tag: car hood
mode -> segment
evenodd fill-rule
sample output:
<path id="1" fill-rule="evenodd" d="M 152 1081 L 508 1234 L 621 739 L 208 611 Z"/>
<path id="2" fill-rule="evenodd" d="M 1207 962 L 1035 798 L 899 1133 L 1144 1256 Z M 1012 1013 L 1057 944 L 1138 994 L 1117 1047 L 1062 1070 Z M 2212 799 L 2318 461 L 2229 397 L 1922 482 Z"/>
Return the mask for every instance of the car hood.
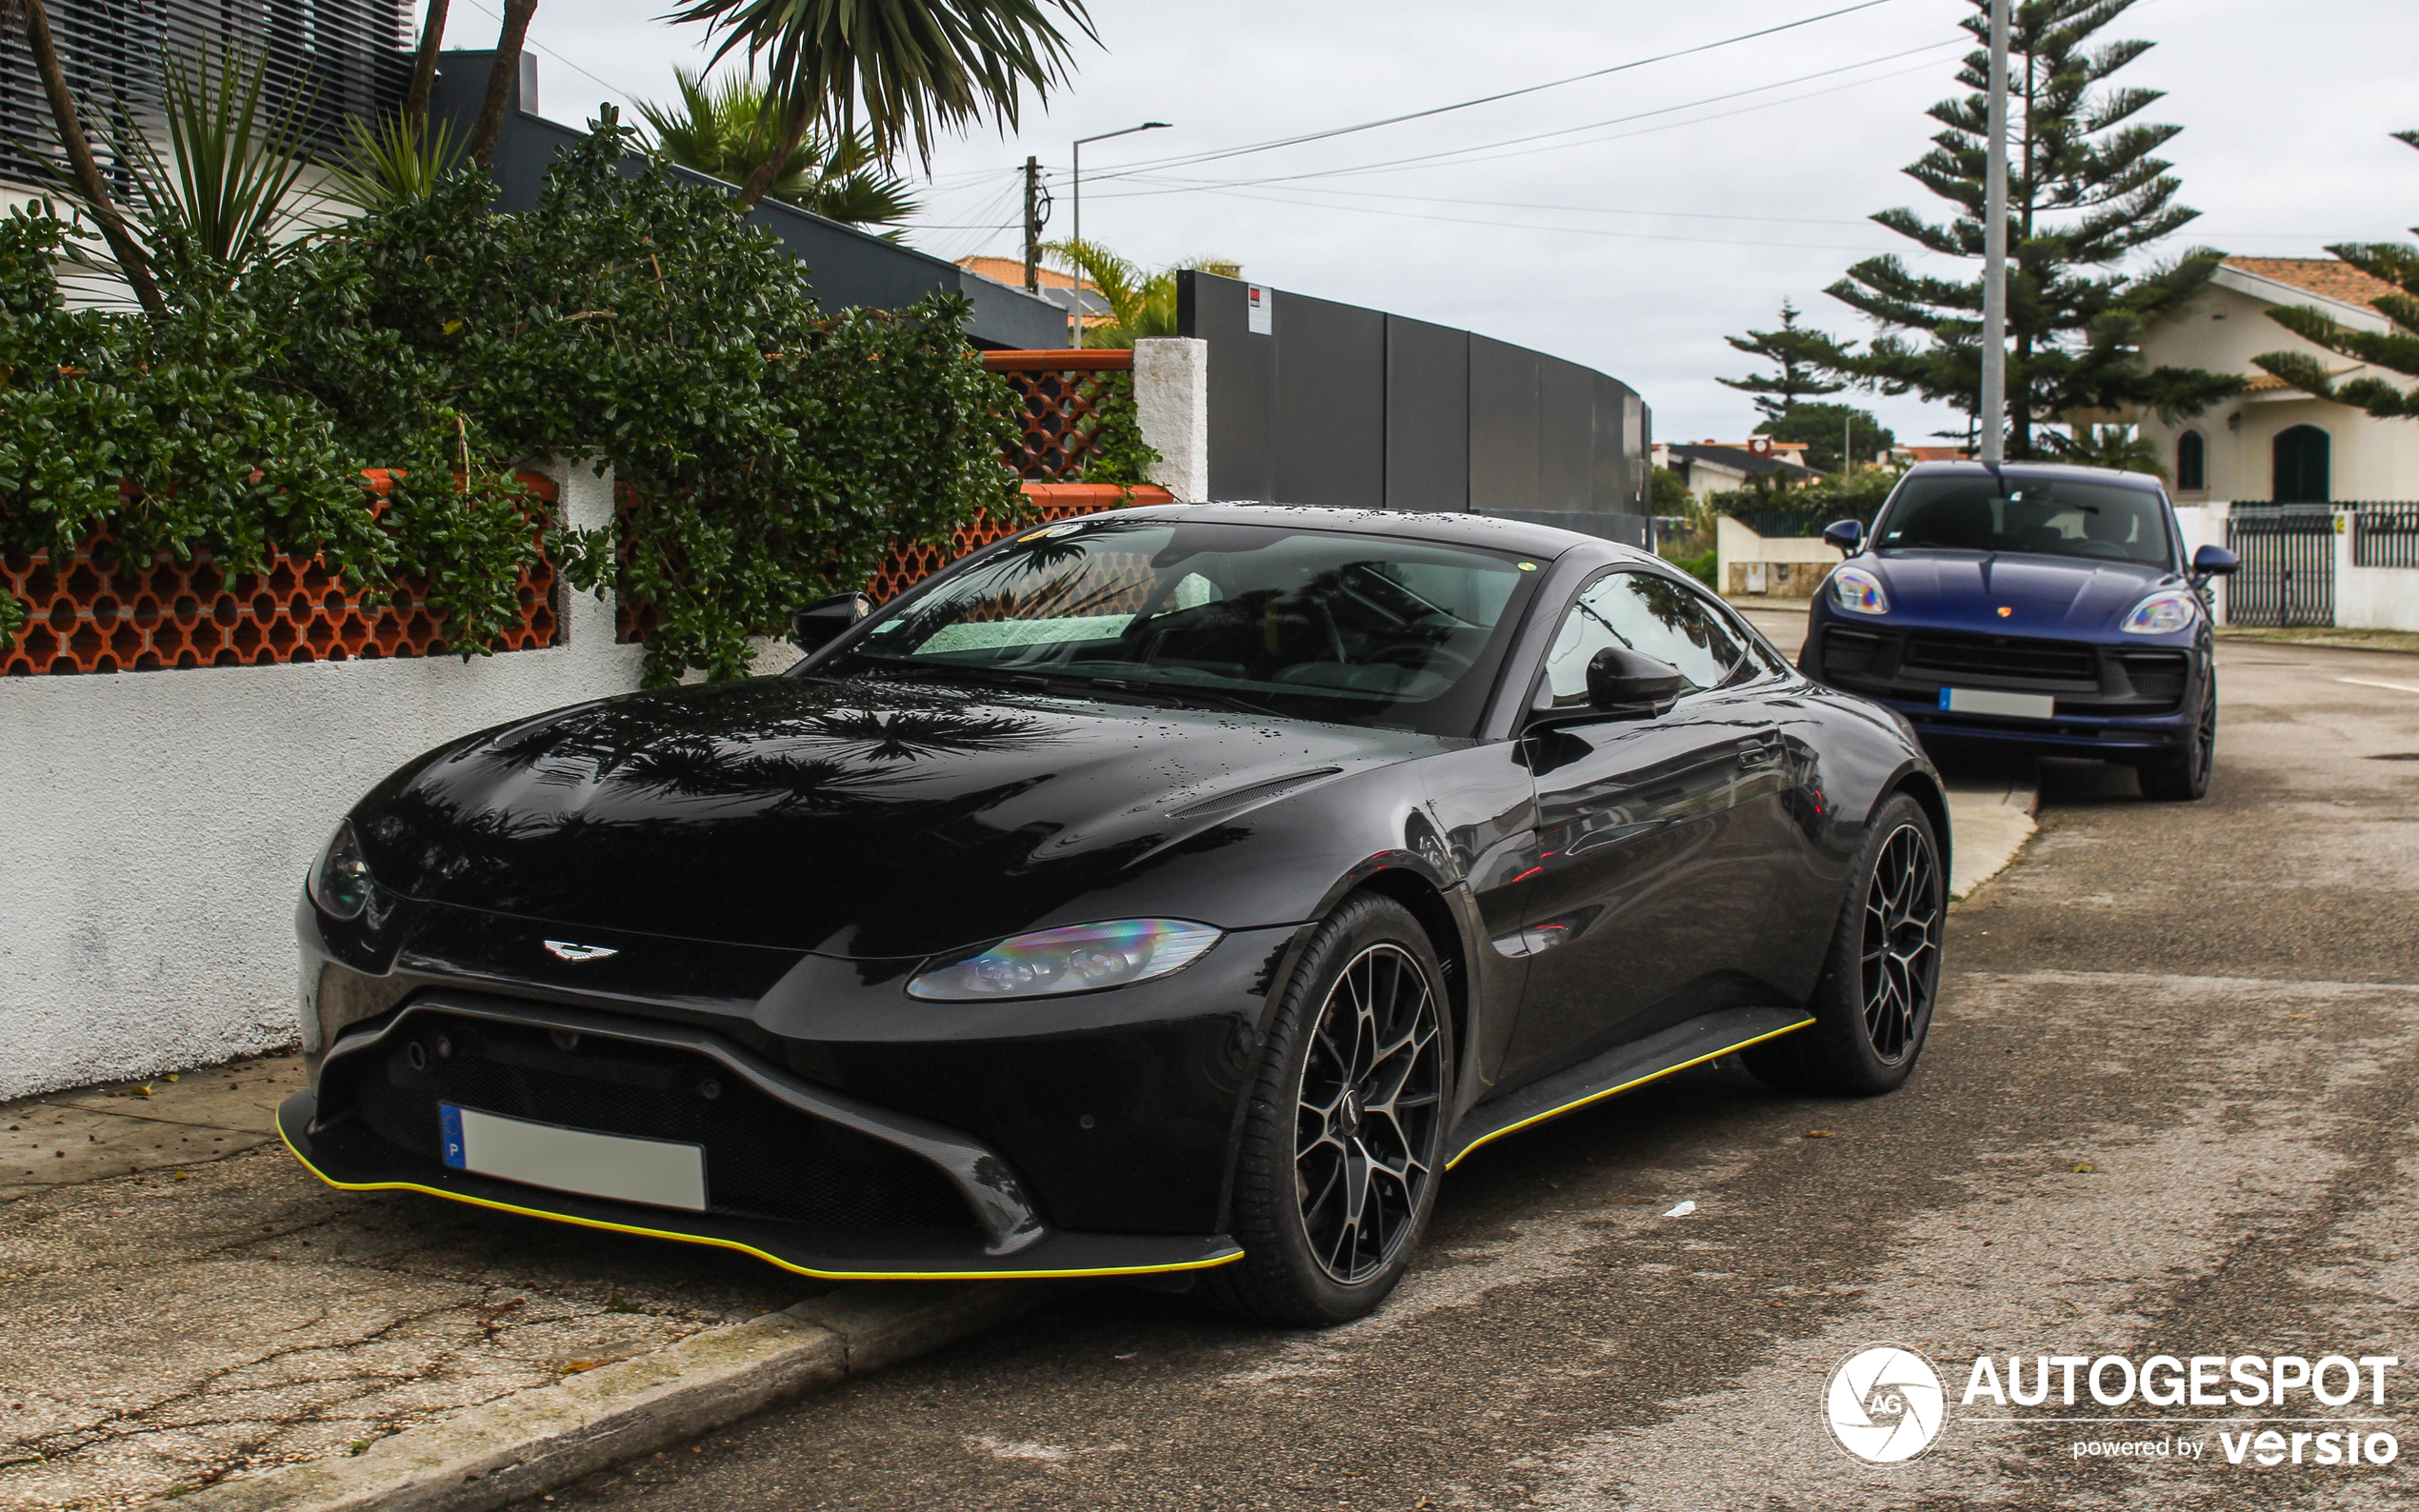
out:
<path id="1" fill-rule="evenodd" d="M 433 752 L 388 779 L 353 813 L 370 870 L 382 886 L 410 898 L 560 924 L 866 957 L 927 956 L 1047 923 L 1116 916 L 1113 890 L 1238 813 L 1452 744 L 1428 736 L 1247 715 L 995 694 L 959 685 L 833 684 L 773 677 L 735 685 L 631 695 L 558 711 Z M 1206 919 L 1224 926 L 1289 921 Z"/>
<path id="2" fill-rule="evenodd" d="M 2125 615 L 2155 587 L 2181 579 L 2166 568 L 2135 564 L 2002 553 L 1918 549 L 1860 556 L 1855 565 L 1879 575 L 1889 598 L 1891 620 L 1939 627 L 2034 636 L 2095 636 L 2116 630 Z"/>

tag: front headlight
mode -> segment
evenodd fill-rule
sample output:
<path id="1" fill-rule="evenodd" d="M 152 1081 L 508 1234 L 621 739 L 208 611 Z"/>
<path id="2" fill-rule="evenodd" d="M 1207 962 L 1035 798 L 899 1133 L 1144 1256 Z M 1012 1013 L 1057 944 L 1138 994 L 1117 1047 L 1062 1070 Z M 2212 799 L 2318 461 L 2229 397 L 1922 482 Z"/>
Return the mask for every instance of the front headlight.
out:
<path id="1" fill-rule="evenodd" d="M 370 901 L 371 876 L 349 820 L 342 822 L 310 875 L 307 887 L 313 902 L 323 912 L 340 920 L 357 919 Z"/>
<path id="2" fill-rule="evenodd" d="M 2169 588 L 2150 594 L 2134 607 L 2122 625 L 2123 632 L 2147 635 L 2174 633 L 2190 627 L 2198 611 L 2197 600 L 2189 589 Z"/>
<path id="3" fill-rule="evenodd" d="M 1830 580 L 1830 591 L 1836 607 L 1848 612 L 1881 616 L 1889 610 L 1887 595 L 1877 575 L 1862 568 L 1845 566 L 1835 569 Z"/>
<path id="4" fill-rule="evenodd" d="M 1204 953 L 1222 937 L 1220 929 L 1181 920 L 1145 919 L 1067 926 L 1011 937 L 973 956 L 920 973 L 908 984 L 910 996 L 935 1001 L 971 1001 L 1075 993 L 1128 985 L 1173 973 Z"/>

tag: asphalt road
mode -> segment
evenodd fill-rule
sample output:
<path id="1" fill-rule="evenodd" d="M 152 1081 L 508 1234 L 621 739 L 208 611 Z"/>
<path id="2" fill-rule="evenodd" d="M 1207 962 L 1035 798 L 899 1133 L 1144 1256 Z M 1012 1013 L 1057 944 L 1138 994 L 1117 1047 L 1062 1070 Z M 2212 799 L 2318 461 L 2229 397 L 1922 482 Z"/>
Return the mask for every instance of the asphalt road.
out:
<path id="1" fill-rule="evenodd" d="M 2202 1408 L 1961 1404 L 1975 1355 L 2152 1356 L 2398 1356 L 2384 1403 L 2326 1407 L 2298 1395 L 2278 1416 L 2363 1416 L 2419 1454 L 2419 657 L 2246 646 L 2222 650 L 2224 714 L 2215 790 L 2199 806 L 2146 804 L 2128 771 L 2052 762 L 2033 847 L 1952 916 L 1944 998 L 1924 1066 L 1898 1095 L 1858 1103 L 1785 1098 L 1721 1064 L 1489 1147 L 1452 1173 L 1420 1265 L 1378 1316 L 1326 1334 L 1257 1331 L 1141 1290 L 1084 1290 L 1014 1326 L 558 1492 L 554 1506 L 875 1509 L 1523 1506 L 1781 1509 L 1915 1506 L 2369 1507 L 2410 1500 L 2411 1459 L 2379 1468 L 2229 1462 L 2219 1435 L 2261 1427 Z M 1889 1467 L 1851 1460 L 1827 1429 L 1825 1386 L 1844 1359 L 1883 1341 L 1922 1352 L 1948 1381 L 1947 1423 L 1927 1454 Z M 2079 1442 L 2164 1443 L 2150 1458 L 2076 1456 Z M 2043 1422 L 2167 1415 L 2188 1423 Z"/>

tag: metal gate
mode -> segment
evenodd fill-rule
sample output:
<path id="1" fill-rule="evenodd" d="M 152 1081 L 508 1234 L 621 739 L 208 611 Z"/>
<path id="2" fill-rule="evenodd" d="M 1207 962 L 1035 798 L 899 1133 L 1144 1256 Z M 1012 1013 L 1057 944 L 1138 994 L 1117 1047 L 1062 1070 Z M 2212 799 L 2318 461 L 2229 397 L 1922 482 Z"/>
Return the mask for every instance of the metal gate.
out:
<path id="1" fill-rule="evenodd" d="M 2237 506 L 2228 512 L 2227 546 L 2241 557 L 2241 567 L 2226 584 L 2226 619 L 2229 625 L 2252 627 L 2331 627 L 2334 622 L 2335 524 L 2330 506 Z"/>

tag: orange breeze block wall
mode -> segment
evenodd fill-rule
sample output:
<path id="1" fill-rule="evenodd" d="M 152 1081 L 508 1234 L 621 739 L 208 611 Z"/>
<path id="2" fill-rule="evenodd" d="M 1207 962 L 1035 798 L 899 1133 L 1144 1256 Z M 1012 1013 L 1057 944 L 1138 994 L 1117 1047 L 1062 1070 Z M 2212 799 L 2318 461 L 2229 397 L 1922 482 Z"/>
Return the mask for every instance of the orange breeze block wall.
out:
<path id="1" fill-rule="evenodd" d="M 0 675 L 92 673 L 445 654 L 444 617 L 424 607 L 420 582 L 400 581 L 385 605 L 368 608 L 315 557 L 272 556 L 266 573 L 230 576 L 203 551 L 185 562 L 163 550 L 148 563 L 107 566 L 109 535 L 98 531 L 63 563 L 53 564 L 49 551 L 0 559 L 0 584 L 26 605 L 29 617 L 12 648 L 0 655 Z M 542 562 L 519 582 L 520 624 L 507 632 L 496 649 L 518 650 L 561 645 L 562 623 L 552 565 Z M 552 503 L 556 486 L 541 474 L 522 472 L 518 478 L 537 498 Z"/>
<path id="2" fill-rule="evenodd" d="M 1023 478 L 1041 482 L 1079 479 L 1090 454 L 1090 439 L 1082 432 L 1082 422 L 1093 415 L 1099 405 L 1085 391 L 1097 373 L 1132 370 L 1131 349 L 989 350 L 981 355 L 985 369 L 1001 377 L 1024 402 L 1020 417 L 1024 429 L 1022 448 L 1010 451 L 1003 460 Z"/>

